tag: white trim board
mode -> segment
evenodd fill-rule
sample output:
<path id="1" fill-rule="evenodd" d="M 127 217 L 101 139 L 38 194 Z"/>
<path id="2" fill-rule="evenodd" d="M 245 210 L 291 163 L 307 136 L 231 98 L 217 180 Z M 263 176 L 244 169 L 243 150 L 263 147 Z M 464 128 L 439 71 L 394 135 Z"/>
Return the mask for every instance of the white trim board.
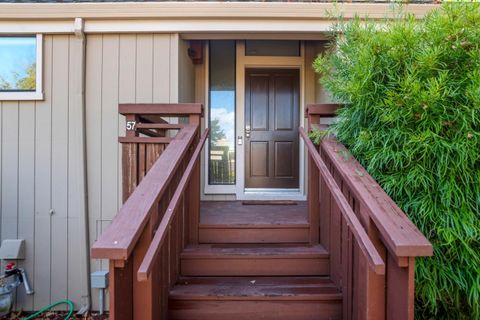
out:
<path id="1" fill-rule="evenodd" d="M 189 33 L 220 32 L 226 33 L 230 32 L 241 33 L 273 32 L 282 33 L 296 33 L 300 32 L 313 33 L 320 33 L 330 30 L 334 21 L 317 19 L 307 20 L 303 19 L 285 20 L 277 19 L 273 20 L 257 19 L 236 20 L 234 19 L 173 19 L 169 20 L 161 19 L 156 20 L 136 20 L 126 23 L 125 20 L 85 20 L 85 33 L 107 33 L 130 32 L 162 32 Z"/>
<path id="2" fill-rule="evenodd" d="M 18 34 L 33 34 L 37 33 L 60 34 L 73 34 L 75 30 L 74 25 L 74 20 L 48 21 L 40 21 L 36 20 L 28 21 L 14 21 L 10 20 L 2 21 L 0 18 L 0 34 L 7 34 L 11 35 Z"/>

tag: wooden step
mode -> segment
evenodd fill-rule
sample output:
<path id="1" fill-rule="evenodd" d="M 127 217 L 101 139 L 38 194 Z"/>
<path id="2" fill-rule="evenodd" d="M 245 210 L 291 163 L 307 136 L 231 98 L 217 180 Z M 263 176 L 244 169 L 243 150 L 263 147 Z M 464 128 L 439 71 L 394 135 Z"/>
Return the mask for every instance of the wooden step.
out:
<path id="1" fill-rule="evenodd" d="M 308 212 L 306 202 L 294 202 L 296 205 L 242 205 L 241 201 L 209 201 L 201 203 L 201 216 L 199 228 L 199 239 L 200 243 L 309 243 L 309 233 Z"/>
<path id="2" fill-rule="evenodd" d="M 326 250 L 320 245 L 311 246 L 307 245 L 281 244 L 242 244 L 203 244 L 196 246 L 190 246 L 186 247 L 181 255 L 181 274 L 185 276 L 286 276 L 301 276 L 328 275 L 329 271 L 329 256 Z"/>
<path id="3" fill-rule="evenodd" d="M 299 223 L 297 224 L 201 224 L 199 227 L 199 242 L 202 243 L 309 243 L 309 227 L 308 223 Z"/>
<path id="4" fill-rule="evenodd" d="M 170 293 L 169 306 L 169 319 L 184 320 L 194 319 L 199 320 L 247 320 L 251 319 L 280 320 L 288 319 L 305 320 L 341 319 L 341 294 L 328 278 L 320 277 L 207 277 L 199 278 L 183 277 L 177 284 Z"/>

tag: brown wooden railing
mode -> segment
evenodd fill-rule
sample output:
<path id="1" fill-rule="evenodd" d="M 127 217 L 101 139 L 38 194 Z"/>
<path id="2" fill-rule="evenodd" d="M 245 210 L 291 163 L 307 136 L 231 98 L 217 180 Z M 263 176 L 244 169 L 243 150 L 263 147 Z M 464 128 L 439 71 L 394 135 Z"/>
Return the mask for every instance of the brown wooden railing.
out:
<path id="1" fill-rule="evenodd" d="M 300 129 L 300 133 L 304 140 L 309 154 L 308 192 L 309 216 L 319 227 L 316 240 L 330 252 L 330 268 L 332 281 L 341 289 L 343 296 L 343 319 L 413 319 L 414 293 L 414 266 L 415 256 L 432 256 L 433 250 L 431 244 L 359 163 L 350 155 L 344 146 L 332 137 L 325 138 L 317 147 L 310 140 L 304 130 Z M 337 105 L 308 105 L 306 113 L 308 117 L 309 128 L 326 129 L 320 122 L 320 118 L 334 116 Z"/>
<path id="2" fill-rule="evenodd" d="M 139 104 L 135 105 L 119 105 L 119 112 L 126 117 L 127 135 L 119 138 L 123 149 L 123 192 L 124 204 L 111 223 L 92 247 L 92 258 L 109 259 L 109 285 L 110 319 L 166 319 L 167 313 L 168 294 L 179 275 L 180 254 L 186 243 L 198 243 L 198 233 L 200 194 L 200 171 L 199 156 L 208 134 L 208 129 L 200 136 L 200 119 L 203 107 L 199 104 Z M 181 124 L 172 124 L 165 121 L 165 117 L 181 117 L 187 119 Z"/>

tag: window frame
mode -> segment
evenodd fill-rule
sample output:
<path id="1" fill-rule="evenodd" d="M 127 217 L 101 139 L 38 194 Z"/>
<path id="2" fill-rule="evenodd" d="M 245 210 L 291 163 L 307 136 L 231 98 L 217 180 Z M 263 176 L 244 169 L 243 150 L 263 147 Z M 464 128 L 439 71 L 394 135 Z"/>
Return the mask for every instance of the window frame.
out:
<path id="1" fill-rule="evenodd" d="M 233 73 L 234 87 L 233 107 L 234 115 L 234 140 L 233 142 L 235 158 L 234 173 L 234 180 L 230 183 L 213 183 L 210 178 L 211 178 L 210 174 L 211 154 L 210 154 L 212 145 L 211 142 L 211 137 L 209 134 L 208 142 L 207 175 L 206 173 L 207 186 L 235 186 L 237 179 L 237 170 L 236 166 L 237 158 L 237 149 L 236 120 L 237 116 L 236 99 L 237 92 L 236 91 L 236 64 L 237 60 L 236 55 L 237 49 L 235 40 L 219 40 L 222 41 L 233 41 Z M 208 44 L 207 87 L 207 93 L 208 99 L 207 106 L 208 112 L 206 113 L 207 117 L 206 123 L 208 128 L 211 128 L 211 123 L 212 119 L 211 114 L 211 105 L 212 101 L 211 96 L 211 61 L 211 40 L 209 40 Z"/>
<path id="2" fill-rule="evenodd" d="M 0 101 L 23 100 L 44 100 L 43 85 L 43 34 L 34 34 L 31 36 L 35 36 L 36 40 L 36 86 L 35 91 L 0 91 Z M 0 35 L 0 37 L 14 37 L 17 35 Z"/>

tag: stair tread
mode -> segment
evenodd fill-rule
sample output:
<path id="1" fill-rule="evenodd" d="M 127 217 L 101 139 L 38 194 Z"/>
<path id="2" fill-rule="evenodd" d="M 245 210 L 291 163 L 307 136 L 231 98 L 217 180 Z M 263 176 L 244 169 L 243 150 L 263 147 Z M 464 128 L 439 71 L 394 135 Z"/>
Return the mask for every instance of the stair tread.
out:
<path id="1" fill-rule="evenodd" d="M 242 201 L 202 201 L 201 206 L 200 225 L 272 225 L 272 226 L 285 224 L 290 225 L 300 224 L 301 225 L 308 224 L 308 216 L 307 201 L 302 201 L 296 202 L 296 205 L 242 205 Z"/>
<path id="2" fill-rule="evenodd" d="M 177 284 L 170 293 L 170 299 L 179 300 L 340 300 L 342 297 L 341 293 L 334 285 L 329 278 L 323 277 L 252 277 L 181 277 Z"/>
<path id="3" fill-rule="evenodd" d="M 183 259 L 194 258 L 200 258 L 204 259 L 213 258 L 217 259 L 234 257 L 239 258 L 275 258 L 291 257 L 300 258 L 317 258 L 328 257 L 328 253 L 323 246 L 319 245 L 280 244 L 201 244 L 199 245 L 190 245 L 185 248 L 181 255 Z"/>
<path id="4" fill-rule="evenodd" d="M 278 222 L 272 223 L 264 223 L 260 222 L 250 221 L 251 222 L 237 223 L 213 223 L 209 224 L 205 223 L 199 224 L 199 229 L 247 229 L 251 228 L 258 229 L 286 229 L 309 228 L 309 222 L 287 223 Z"/>

